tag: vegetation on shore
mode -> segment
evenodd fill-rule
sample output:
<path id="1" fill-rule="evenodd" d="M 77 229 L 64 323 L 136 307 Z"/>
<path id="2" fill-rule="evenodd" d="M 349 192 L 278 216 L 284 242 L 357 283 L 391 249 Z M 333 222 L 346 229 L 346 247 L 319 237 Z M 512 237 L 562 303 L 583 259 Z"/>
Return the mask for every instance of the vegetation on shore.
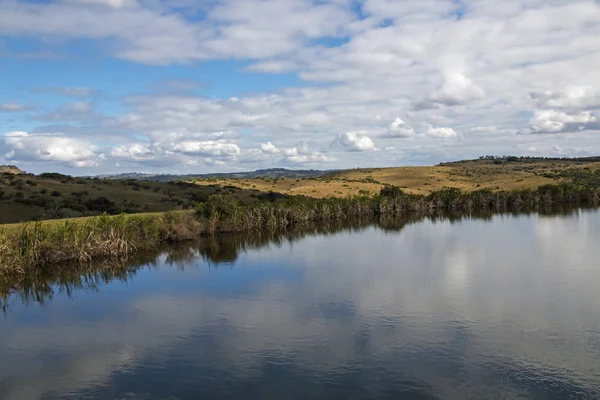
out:
<path id="1" fill-rule="evenodd" d="M 465 193 L 455 189 L 447 189 L 424 195 L 405 194 L 399 187 L 385 186 L 377 196 L 362 196 L 328 199 L 317 199 L 302 197 L 286 197 L 252 202 L 243 206 L 233 195 L 212 195 L 206 201 L 198 204 L 196 212 L 184 211 L 150 214 L 110 216 L 106 215 L 78 220 L 36 222 L 0 227 L 0 274 L 21 274 L 55 266 L 63 262 L 88 263 L 94 258 L 118 258 L 165 243 L 171 243 L 194 239 L 202 235 L 221 232 L 279 230 L 287 229 L 301 224 L 351 220 L 384 216 L 433 215 L 451 212 L 458 212 L 524 210 L 560 204 L 574 206 L 596 206 L 600 201 L 600 188 L 596 187 L 563 184 L 542 186 L 536 189 L 522 189 L 510 191 L 499 191 L 481 190 Z"/>
<path id="2" fill-rule="evenodd" d="M 248 204 L 257 199 L 274 197 L 273 192 L 288 196 L 306 196 L 316 198 L 344 198 L 350 196 L 374 196 L 387 185 L 399 186 L 405 193 L 426 195 L 451 187 L 467 192 L 485 189 L 496 191 L 509 191 L 526 188 L 533 189 L 545 184 L 571 183 L 580 186 L 600 186 L 600 158 L 546 159 L 508 156 L 498 157 L 487 156 L 480 159 L 445 163 L 437 166 L 357 169 L 336 171 L 293 171 L 280 169 L 262 170 L 247 173 L 215 174 L 193 182 L 177 181 L 164 182 L 130 179 L 109 179 L 74 177 L 57 173 L 28 174 L 13 166 L 0 166 L 0 224 L 42 220 L 96 216 L 106 213 L 114 215 L 193 209 L 198 202 L 205 202 L 210 195 L 232 193 L 241 204 Z M 132 175 L 142 179 L 143 175 Z"/>

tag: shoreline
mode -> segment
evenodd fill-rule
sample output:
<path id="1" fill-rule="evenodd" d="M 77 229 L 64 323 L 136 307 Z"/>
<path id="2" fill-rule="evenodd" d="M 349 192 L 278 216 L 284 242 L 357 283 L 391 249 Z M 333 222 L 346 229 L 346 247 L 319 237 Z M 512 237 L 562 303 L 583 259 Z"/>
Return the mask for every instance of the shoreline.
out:
<path id="1" fill-rule="evenodd" d="M 62 263 L 67 262 L 84 265 L 97 258 L 120 259 L 141 251 L 151 249 L 159 245 L 193 240 L 202 236 L 231 232 L 268 231 L 291 228 L 297 225 L 388 216 L 397 217 L 414 215 L 427 216 L 451 212 L 467 214 L 475 212 L 537 211 L 542 208 L 560 205 L 572 207 L 594 207 L 600 205 L 600 188 L 582 187 L 564 184 L 542 186 L 536 189 L 526 189 L 493 192 L 486 190 L 465 193 L 455 189 L 450 189 L 434 192 L 427 196 L 407 194 L 397 187 L 386 186 L 378 196 L 323 199 L 303 198 L 289 198 L 272 202 L 264 201 L 240 206 L 232 195 L 213 195 L 194 210 L 112 216 L 106 215 L 68 220 L 50 220 L 0 226 L 0 275 L 22 275 L 42 269 L 52 268 Z"/>

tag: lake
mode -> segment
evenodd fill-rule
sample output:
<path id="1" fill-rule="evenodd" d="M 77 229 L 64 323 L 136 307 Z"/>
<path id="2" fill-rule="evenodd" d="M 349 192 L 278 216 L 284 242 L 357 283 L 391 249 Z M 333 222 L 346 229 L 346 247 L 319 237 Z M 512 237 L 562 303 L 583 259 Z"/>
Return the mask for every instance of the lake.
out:
<path id="1" fill-rule="evenodd" d="M 166 249 L 132 260 L 130 265 L 89 272 L 66 271 L 53 276 L 30 277 L 5 289 L 0 318 L 0 399 L 219 399 L 252 398 L 293 399 L 321 398 L 358 399 L 377 398 L 418 399 L 600 399 L 600 211 L 577 211 L 556 215 L 498 215 L 486 218 L 444 218 L 336 227 L 283 235 L 224 236 Z"/>

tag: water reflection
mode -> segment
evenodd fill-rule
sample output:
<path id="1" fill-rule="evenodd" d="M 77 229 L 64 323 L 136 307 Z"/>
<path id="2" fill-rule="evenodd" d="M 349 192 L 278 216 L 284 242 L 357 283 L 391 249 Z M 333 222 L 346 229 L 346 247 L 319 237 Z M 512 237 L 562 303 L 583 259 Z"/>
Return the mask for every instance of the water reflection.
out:
<path id="1" fill-rule="evenodd" d="M 596 295 L 600 292 L 600 272 L 597 267 L 600 213 L 578 212 L 552 217 L 533 215 L 415 221 L 380 221 L 379 226 L 358 222 L 353 227 L 323 226 L 320 234 L 297 231 L 278 236 L 267 235 L 222 237 L 162 251 L 124 266 L 22 282 L 8 298 L 10 306 L 0 325 L 0 354 L 6 355 L 0 365 L 0 398 L 259 398 L 270 397 L 295 398 L 528 399 L 600 398 L 600 309 Z"/>

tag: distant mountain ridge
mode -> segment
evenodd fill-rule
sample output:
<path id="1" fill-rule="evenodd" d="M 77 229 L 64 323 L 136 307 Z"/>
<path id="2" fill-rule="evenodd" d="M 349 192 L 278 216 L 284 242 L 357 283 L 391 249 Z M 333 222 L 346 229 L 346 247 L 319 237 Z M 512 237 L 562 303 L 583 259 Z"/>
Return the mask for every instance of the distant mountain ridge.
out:
<path id="1" fill-rule="evenodd" d="M 294 170 L 282 168 L 272 168 L 245 172 L 221 173 L 197 174 L 157 174 L 135 173 L 107 174 L 94 176 L 95 178 L 119 180 L 131 180 L 129 179 L 152 181 L 162 182 L 195 179 L 207 179 L 211 178 L 228 179 L 236 178 L 243 179 L 263 177 L 268 178 L 282 178 L 280 177 L 297 178 L 316 177 L 332 171 L 328 170 Z"/>

